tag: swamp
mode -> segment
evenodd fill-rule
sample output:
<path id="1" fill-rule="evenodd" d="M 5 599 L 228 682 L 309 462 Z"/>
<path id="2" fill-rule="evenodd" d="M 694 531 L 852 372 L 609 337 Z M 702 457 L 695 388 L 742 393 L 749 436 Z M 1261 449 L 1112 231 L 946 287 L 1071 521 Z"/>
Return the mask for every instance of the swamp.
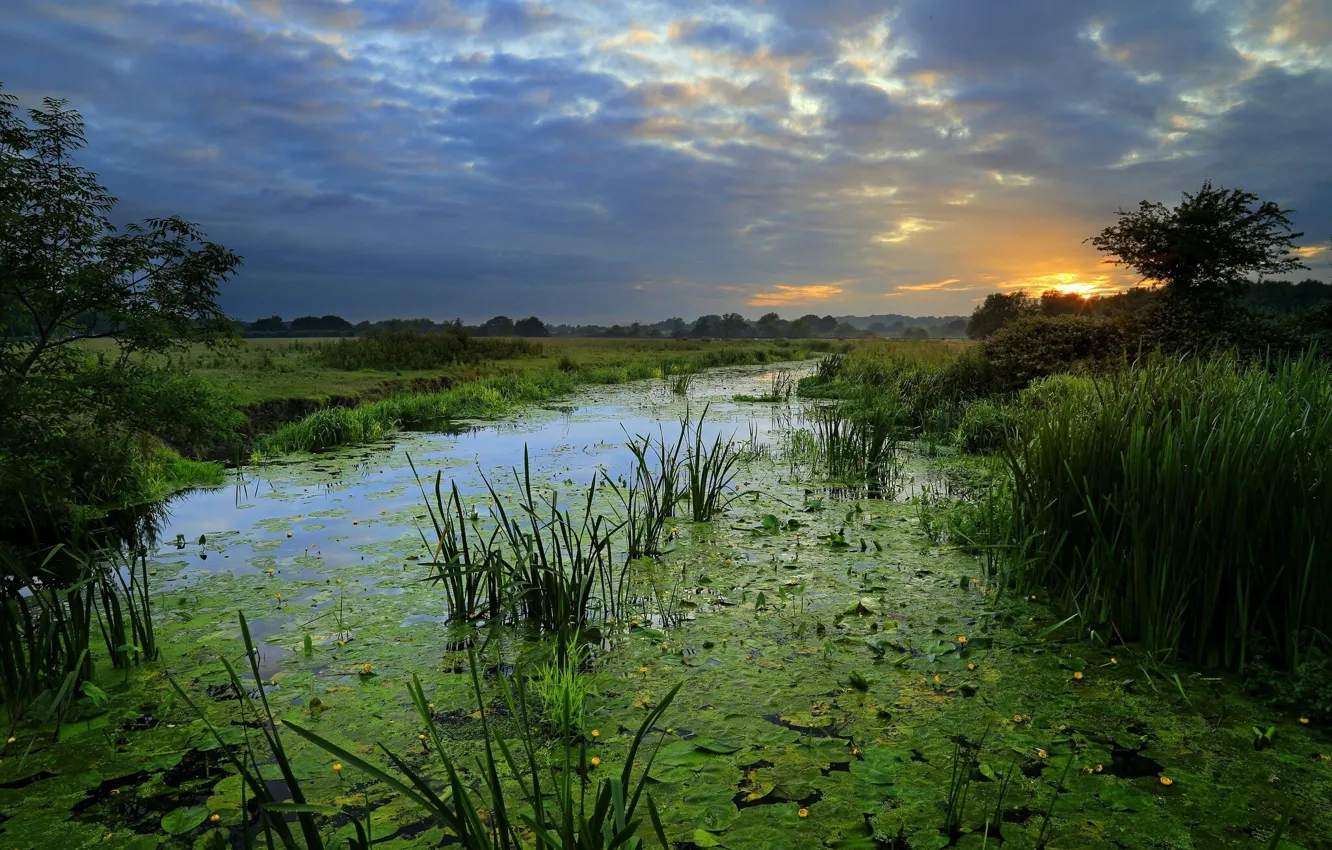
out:
<path id="1" fill-rule="evenodd" d="M 1246 695 L 1235 674 L 1170 658 L 1014 581 L 1012 548 L 981 541 L 1006 473 L 997 456 L 959 450 L 958 425 L 910 429 L 908 414 L 829 398 L 860 367 L 896 356 L 929 365 L 959 356 L 917 347 L 862 349 L 822 360 L 713 369 L 689 375 L 592 386 L 502 415 L 311 454 L 258 456 L 217 486 L 176 495 L 152 515 L 153 537 L 107 568 L 115 578 L 88 592 L 95 634 L 108 628 L 106 596 L 119 600 L 133 624 L 118 655 L 93 650 L 88 684 L 36 700 L 11 728 L 0 766 L 0 833 L 6 846 L 131 848 L 532 846 L 809 847 L 1138 847 L 1318 847 L 1329 847 L 1332 744 L 1320 726 Z"/>

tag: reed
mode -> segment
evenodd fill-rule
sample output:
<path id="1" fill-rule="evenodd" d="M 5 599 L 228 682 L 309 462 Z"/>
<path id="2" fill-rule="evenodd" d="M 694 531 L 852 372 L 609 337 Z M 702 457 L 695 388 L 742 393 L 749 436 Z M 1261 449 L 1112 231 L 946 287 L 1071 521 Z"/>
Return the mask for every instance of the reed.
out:
<path id="1" fill-rule="evenodd" d="M 677 683 L 648 713 L 635 734 L 620 773 L 599 780 L 588 796 L 583 778 L 589 770 L 586 748 L 577 747 L 576 763 L 570 747 L 560 747 L 564 758 L 549 766 L 549 786 L 538 763 L 539 745 L 533 735 L 534 722 L 521 681 L 515 691 L 504 676 L 499 679 L 509 709 L 521 730 L 521 763 L 507 741 L 491 727 L 481 687 L 476 650 L 469 650 L 471 676 L 486 748 L 478 764 L 482 792 L 476 793 L 462 777 L 458 766 L 449 756 L 436 725 L 423 687 L 414 673 L 408 689 L 426 735 L 447 776 L 446 791 L 439 794 L 419 767 L 377 744 L 402 778 L 363 758 L 354 751 L 287 719 L 287 728 L 398 793 L 445 826 L 464 850 L 564 850 L 572 847 L 587 850 L 640 850 L 644 843 L 636 835 L 642 820 L 640 808 L 645 800 L 654 832 L 663 849 L 670 848 L 655 803 L 645 786 L 657 750 L 648 755 L 635 779 L 638 755 L 648 734 L 653 730 L 681 688 Z M 506 772 L 519 791 L 516 800 L 507 790 Z"/>
<path id="2" fill-rule="evenodd" d="M 1011 451 L 1013 529 L 1030 529 L 1033 557 L 1016 560 L 1007 577 L 1017 587 L 1047 586 L 1080 611 L 1090 627 L 1211 664 L 1242 667 L 1251 656 L 1253 635 L 1270 638 L 1286 664 L 1296 668 L 1306 647 L 1332 632 L 1332 555 L 1325 534 L 1332 525 L 1332 372 L 1311 355 L 1245 366 L 1229 358 L 1177 360 L 1155 355 L 1111 378 L 1074 385 L 1068 393 L 1045 392 L 1047 403 L 1027 416 L 1025 439 Z"/>
<path id="3" fill-rule="evenodd" d="M 692 521 L 705 523 L 742 494 L 728 493 L 735 478 L 740 457 L 732 441 L 725 438 L 719 433 L 710 445 L 706 442 L 703 435 L 708 406 L 705 406 L 696 424 L 689 422 L 686 415 L 681 424 L 682 430 L 689 430 L 692 436 L 686 448 L 685 465 L 688 497 L 690 502 Z"/>
<path id="4" fill-rule="evenodd" d="M 655 439 L 650 435 L 637 435 L 627 440 L 625 445 L 634 456 L 633 468 L 628 478 L 621 482 L 606 474 L 603 479 L 619 502 L 617 517 L 625 532 L 627 557 L 631 559 L 662 554 L 669 539 L 669 526 L 680 502 L 686 495 L 682 479 L 683 464 L 681 456 L 687 431 L 686 423 L 682 422 L 678 437 L 670 443 L 662 430 Z"/>
<path id="5" fill-rule="evenodd" d="M 428 496 L 409 454 L 408 460 L 429 513 L 436 539 L 434 547 L 422 534 L 422 544 L 433 554 L 427 565 L 431 571 L 426 580 L 444 588 L 451 622 L 465 621 L 479 617 L 490 619 L 500 616 L 502 604 L 506 596 L 506 565 L 497 544 L 500 531 L 496 528 L 487 536 L 473 524 L 470 538 L 461 498 L 456 483 L 451 481 L 448 498 L 443 496 L 441 471 L 436 473 L 433 490 L 434 502 Z"/>

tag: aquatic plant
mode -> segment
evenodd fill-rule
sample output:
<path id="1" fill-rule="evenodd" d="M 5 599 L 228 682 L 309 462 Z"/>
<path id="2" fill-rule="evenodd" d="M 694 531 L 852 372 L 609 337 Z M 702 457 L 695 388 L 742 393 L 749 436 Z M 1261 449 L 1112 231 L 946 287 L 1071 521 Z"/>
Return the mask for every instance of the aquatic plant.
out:
<path id="1" fill-rule="evenodd" d="M 693 437 L 686 449 L 685 465 L 692 521 L 706 522 L 741 494 L 726 495 L 736 475 L 739 455 L 731 440 L 726 439 L 719 433 L 709 446 L 702 435 L 709 406 L 705 406 L 697 422 L 689 422 L 687 417 L 682 420 L 681 427 L 690 431 Z"/>
<path id="2" fill-rule="evenodd" d="M 406 782 L 351 751 L 287 719 L 287 728 L 404 796 L 451 831 L 465 850 L 496 850 L 585 848 L 589 850 L 636 850 L 644 845 L 636 834 L 641 821 L 638 808 L 645 799 L 653 829 L 662 847 L 669 848 L 660 816 L 646 784 L 657 749 L 653 749 L 635 783 L 634 766 L 643 742 L 681 689 L 678 683 L 649 711 L 636 732 L 619 775 L 599 780 L 589 798 L 583 783 L 589 767 L 586 748 L 579 746 L 576 764 L 565 746 L 561 765 L 550 764 L 550 790 L 544 789 L 526 694 L 520 682 L 515 692 L 504 676 L 499 679 L 510 713 L 519 720 L 526 763 L 520 763 L 503 737 L 491 728 L 481 687 L 476 650 L 468 650 L 471 675 L 486 747 L 479 765 L 484 790 L 478 796 L 461 777 L 441 738 L 422 685 L 415 673 L 408 689 L 427 736 L 448 777 L 448 792 L 440 796 L 420 771 L 381 744 L 377 744 Z M 519 788 L 521 801 L 508 798 L 500 765 L 506 766 Z M 483 819 L 477 803 L 490 815 Z"/>
<path id="3" fill-rule="evenodd" d="M 325 846 L 314 814 L 321 812 L 336 813 L 336 808 L 314 805 L 308 802 L 283 744 L 279 729 L 272 712 L 258 667 L 259 658 L 243 612 L 238 612 L 239 625 L 252 680 L 253 692 L 226 657 L 221 659 L 240 709 L 240 725 L 244 732 L 241 745 L 237 747 L 228 744 L 207 716 L 173 677 L 167 677 L 172 689 L 193 711 L 217 744 L 219 750 L 242 778 L 244 788 L 256 803 L 259 813 L 258 825 L 271 848 L 275 836 L 284 850 L 322 850 Z M 274 795 L 271 784 L 263 777 L 261 766 L 276 763 L 291 800 L 281 801 Z M 294 814 L 301 831 L 301 842 L 294 836 L 286 817 Z M 256 726 L 267 751 L 260 748 L 252 730 Z M 247 830 L 247 847 L 250 840 Z"/>
<path id="4" fill-rule="evenodd" d="M 1019 588 L 1048 587 L 1079 610 L 1091 628 L 1114 628 L 1124 640 L 1140 640 L 1148 649 L 1173 651 L 1209 663 L 1243 667 L 1252 654 L 1253 636 L 1266 635 L 1283 663 L 1296 668 L 1306 647 L 1332 629 L 1332 577 L 1328 576 L 1326 530 L 1332 526 L 1332 374 L 1311 355 L 1245 366 L 1229 358 L 1178 360 L 1156 355 L 1082 392 L 1070 392 L 1029 415 L 1026 439 L 1011 453 L 1013 529 L 1031 529 L 1033 557 L 1016 560 L 1006 577 Z"/>
<path id="5" fill-rule="evenodd" d="M 594 511 L 597 478 L 589 484 L 579 517 L 559 507 L 558 493 L 553 491 L 538 500 L 533 490 L 529 452 L 525 446 L 523 471 L 511 470 L 519 495 L 513 515 L 487 477 L 482 476 L 491 497 L 491 509 L 507 547 L 504 567 L 517 614 L 531 624 L 563 636 L 580 632 L 589 625 L 594 588 L 600 615 L 616 617 L 622 608 L 627 564 L 617 567 L 612 556 L 612 537 L 621 528 Z"/>
<path id="6" fill-rule="evenodd" d="M 499 616 L 505 593 L 505 564 L 497 545 L 499 529 L 492 530 L 488 539 L 475 526 L 470 540 L 462 502 L 456 482 L 450 481 L 450 495 L 445 499 L 442 490 L 442 472 L 437 471 L 433 487 L 434 503 L 427 494 L 409 454 L 408 460 L 425 502 L 434 530 L 436 542 L 434 546 L 422 535 L 422 544 L 433 554 L 427 564 L 431 571 L 427 581 L 444 587 L 451 621 L 463 621 L 480 616 L 491 618 Z"/>
<path id="7" fill-rule="evenodd" d="M 539 701 L 541 716 L 559 740 L 566 741 L 582 734 L 584 730 L 587 698 L 596 694 L 593 678 L 581 670 L 588 658 L 585 642 L 581 635 L 575 634 L 565 643 L 564 663 L 554 660 L 542 666 L 532 683 L 533 690 Z"/>
<path id="8" fill-rule="evenodd" d="M 831 479 L 845 481 L 889 481 L 895 476 L 897 446 L 902 410 L 887 399 L 873 400 L 868 395 L 856 401 L 815 407 L 811 410 L 810 419 L 813 425 L 817 451 L 816 459 L 822 473 Z"/>
<path id="9" fill-rule="evenodd" d="M 637 435 L 624 442 L 634 457 L 633 468 L 628 478 L 621 483 L 608 474 L 602 477 L 619 502 L 619 518 L 625 532 L 628 559 L 662 554 L 669 536 L 669 526 L 679 503 L 686 495 L 682 480 L 682 454 L 687 428 L 683 421 L 678 435 L 673 443 L 667 440 L 662 430 L 655 439 L 650 435 Z"/>

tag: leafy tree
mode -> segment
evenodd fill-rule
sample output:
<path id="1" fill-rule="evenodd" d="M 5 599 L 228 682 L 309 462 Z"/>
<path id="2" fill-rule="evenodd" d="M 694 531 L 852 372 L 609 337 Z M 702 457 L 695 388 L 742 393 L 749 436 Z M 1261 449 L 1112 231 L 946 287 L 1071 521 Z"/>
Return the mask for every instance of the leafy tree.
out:
<path id="1" fill-rule="evenodd" d="M 927 328 L 918 326 L 904 328 L 901 335 L 903 339 L 928 339 L 930 335 Z"/>
<path id="2" fill-rule="evenodd" d="M 307 316 L 293 319 L 290 326 L 292 332 L 310 332 L 333 331 L 345 332 L 353 329 L 353 325 L 345 319 L 335 315 L 326 315 L 321 317 Z"/>
<path id="3" fill-rule="evenodd" d="M 490 336 L 511 336 L 515 334 L 515 327 L 513 321 L 507 316 L 500 315 L 490 319 L 483 324 L 481 329 L 484 334 Z"/>
<path id="4" fill-rule="evenodd" d="M 690 336 L 701 338 L 719 336 L 722 319 L 721 315 L 711 314 L 698 317 L 690 332 Z"/>
<path id="5" fill-rule="evenodd" d="M 1022 291 L 1011 293 L 991 293 L 975 310 L 967 323 L 966 332 L 971 339 L 986 339 L 1009 323 L 1025 316 L 1037 315 L 1039 308 L 1037 302 Z"/>
<path id="6" fill-rule="evenodd" d="M 1090 310 L 1089 299 L 1077 294 L 1047 290 L 1041 294 L 1039 301 L 1039 311 L 1041 315 L 1049 316 L 1068 315 L 1077 315 L 1086 313 Z"/>
<path id="7" fill-rule="evenodd" d="M 517 335 L 525 337 L 544 337 L 550 334 L 545 324 L 537 316 L 530 316 L 514 323 L 514 330 Z"/>
<path id="8" fill-rule="evenodd" d="M 0 345 L 0 503 L 0 528 L 65 525 L 77 514 L 147 495 L 164 477 L 162 439 L 180 446 L 216 438 L 235 425 L 238 414 L 206 384 L 151 368 L 152 356 L 172 353 L 194 343 L 218 344 L 233 338 L 234 326 L 216 303 L 218 288 L 240 265 L 239 255 L 206 240 L 199 227 L 177 216 L 154 218 L 117 230 L 108 219 L 116 201 L 92 174 L 71 159 L 86 144 L 81 116 L 63 101 L 47 98 L 24 119 L 14 97 L 0 94 L 0 325 L 7 329 Z"/>
<path id="9" fill-rule="evenodd" d="M 727 338 L 743 338 L 751 335 L 748 321 L 742 315 L 733 312 L 723 315 L 720 324 L 720 334 Z"/>
<path id="10" fill-rule="evenodd" d="M 1162 285 L 1170 295 L 1213 301 L 1238 294 L 1250 277 L 1278 274 L 1306 268 L 1292 253 L 1294 241 L 1304 235 L 1293 231 L 1287 212 L 1271 201 L 1259 203 L 1259 196 L 1236 189 L 1214 188 L 1208 180 L 1197 193 L 1183 193 L 1183 201 L 1173 209 L 1143 200 L 1135 211 L 1116 210 L 1118 221 L 1088 240 L 1101 252 L 1110 255 L 1109 263 L 1134 269 L 1145 282 Z"/>
<path id="11" fill-rule="evenodd" d="M 287 329 L 286 324 L 278 314 L 273 316 L 257 320 L 249 325 L 249 330 L 260 332 L 281 332 Z"/>

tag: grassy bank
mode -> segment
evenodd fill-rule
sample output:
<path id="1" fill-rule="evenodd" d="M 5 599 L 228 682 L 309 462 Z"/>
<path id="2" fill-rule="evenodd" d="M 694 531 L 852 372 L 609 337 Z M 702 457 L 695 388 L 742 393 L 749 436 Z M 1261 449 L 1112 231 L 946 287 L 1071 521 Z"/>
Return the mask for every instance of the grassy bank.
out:
<path id="1" fill-rule="evenodd" d="M 988 377 L 999 367 L 984 345 L 967 350 L 875 343 L 827 360 L 801 388 L 808 395 L 838 399 L 841 421 L 887 421 L 899 438 L 924 437 L 970 455 L 994 455 L 990 488 L 969 501 L 941 505 L 951 516 L 936 525 L 951 529 L 951 542 L 984 554 L 996 585 L 1023 595 L 1053 596 L 1105 642 L 1138 644 L 1157 657 L 1173 656 L 1243 670 L 1258 655 L 1283 668 L 1295 669 L 1327 649 L 1330 555 L 1321 537 L 1332 524 L 1332 372 L 1311 355 L 1255 363 L 1219 353 L 1203 358 L 1172 358 L 1157 354 L 1121 360 L 1117 368 L 1076 359 L 1019 389 Z"/>
<path id="2" fill-rule="evenodd" d="M 555 345 L 561 353 L 555 365 L 476 379 L 436 393 L 396 393 L 376 402 L 346 407 L 329 407 L 282 426 L 259 439 L 255 450 L 264 455 L 319 451 L 337 446 L 368 442 L 389 436 L 399 429 L 465 418 L 493 418 L 521 405 L 542 402 L 573 391 L 580 384 L 616 384 L 657 377 L 691 374 L 709 368 L 803 359 L 814 356 L 814 347 L 827 349 L 829 345 L 751 342 L 689 346 L 675 343 L 626 345 L 621 341 L 583 341 L 583 345 Z"/>
<path id="3" fill-rule="evenodd" d="M 234 390 L 241 406 L 277 400 L 348 398 L 382 395 L 389 387 L 442 379 L 459 382 L 505 374 L 551 370 L 571 363 L 585 371 L 625 368 L 637 361 L 653 362 L 698 357 L 720 361 L 711 365 L 725 365 L 728 350 L 777 351 L 784 347 L 828 350 L 829 341 L 794 342 L 743 340 L 733 341 L 553 338 L 522 341 L 524 345 L 467 363 L 448 358 L 429 366 L 387 368 L 368 364 L 389 362 L 387 358 L 352 355 L 345 348 L 361 341 L 330 338 L 298 339 L 243 339 L 235 347 L 219 350 L 197 348 L 159 360 L 174 369 Z M 88 347 L 95 351 L 110 347 L 93 341 Z"/>

